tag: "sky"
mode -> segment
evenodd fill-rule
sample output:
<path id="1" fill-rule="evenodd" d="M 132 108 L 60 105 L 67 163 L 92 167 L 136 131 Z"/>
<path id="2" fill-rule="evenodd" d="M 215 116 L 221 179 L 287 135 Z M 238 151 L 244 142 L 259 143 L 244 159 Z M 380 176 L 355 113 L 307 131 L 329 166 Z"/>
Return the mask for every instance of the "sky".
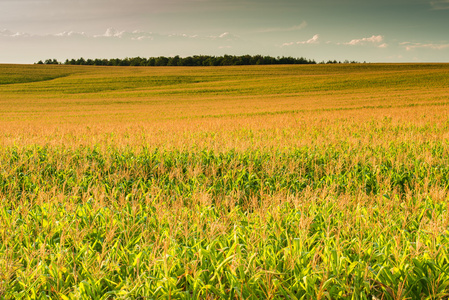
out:
<path id="1" fill-rule="evenodd" d="M 32 63 L 54 57 L 60 61 L 73 58 L 109 58 L 206 55 L 230 55 L 258 54 L 274 56 L 304 57 L 318 62 L 330 60 L 350 60 L 372 62 L 449 62 L 449 0 L 225 0 L 0 0 L 0 63 Z"/>

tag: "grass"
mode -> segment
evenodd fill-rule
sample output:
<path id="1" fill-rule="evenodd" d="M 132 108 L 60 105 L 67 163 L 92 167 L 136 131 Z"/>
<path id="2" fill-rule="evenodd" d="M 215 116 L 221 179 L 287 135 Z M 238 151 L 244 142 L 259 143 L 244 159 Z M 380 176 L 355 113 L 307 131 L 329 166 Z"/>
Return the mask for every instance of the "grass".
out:
<path id="1" fill-rule="evenodd" d="M 449 229 L 448 198 L 449 176 L 448 65 L 438 64 L 364 65 L 270 66 L 199 68 L 141 68 L 53 66 L 0 66 L 1 72 L 10 83 L 0 85 L 0 297 L 8 299 L 312 299 L 447 299 L 449 295 Z"/>

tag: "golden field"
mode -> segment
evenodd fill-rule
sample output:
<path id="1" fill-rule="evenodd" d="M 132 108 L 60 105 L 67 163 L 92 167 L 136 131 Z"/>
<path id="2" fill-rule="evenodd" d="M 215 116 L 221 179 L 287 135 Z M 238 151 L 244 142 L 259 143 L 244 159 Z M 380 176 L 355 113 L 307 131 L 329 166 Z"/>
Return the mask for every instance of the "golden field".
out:
<path id="1" fill-rule="evenodd" d="M 449 162 L 449 64 L 350 64 L 346 65 L 328 65 L 217 67 L 120 67 L 1 65 L 0 70 L 0 277 L 0 298 L 55 299 L 198 299 L 350 299 L 441 299 L 449 296 L 449 216 L 448 212 Z"/>

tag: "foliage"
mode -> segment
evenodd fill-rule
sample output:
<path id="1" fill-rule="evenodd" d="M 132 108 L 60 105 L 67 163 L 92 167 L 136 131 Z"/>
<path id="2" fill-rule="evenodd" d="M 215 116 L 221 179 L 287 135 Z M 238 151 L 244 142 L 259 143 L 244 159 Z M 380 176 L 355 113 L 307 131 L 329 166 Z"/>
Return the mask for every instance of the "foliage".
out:
<path id="1" fill-rule="evenodd" d="M 220 66 L 243 65 L 261 65 L 284 64 L 316 64 L 315 60 L 309 60 L 302 57 L 301 58 L 285 57 L 274 57 L 258 55 L 253 56 L 249 55 L 238 56 L 228 55 L 220 56 L 198 55 L 183 57 L 178 56 L 168 57 L 161 56 L 157 57 L 143 58 L 139 57 L 119 59 L 120 58 L 110 59 L 89 59 L 85 60 L 84 58 L 67 60 L 63 63 L 66 65 L 85 65 L 108 66 Z M 53 59 L 49 59 L 44 62 L 44 64 L 58 64 L 57 60 Z"/>

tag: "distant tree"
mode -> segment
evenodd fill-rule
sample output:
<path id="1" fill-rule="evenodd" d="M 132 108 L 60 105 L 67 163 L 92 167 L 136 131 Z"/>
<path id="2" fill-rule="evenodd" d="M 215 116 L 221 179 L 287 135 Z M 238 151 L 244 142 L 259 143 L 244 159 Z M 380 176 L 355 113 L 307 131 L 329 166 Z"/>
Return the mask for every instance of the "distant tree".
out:
<path id="1" fill-rule="evenodd" d="M 123 59 L 118 61 L 118 66 L 130 66 L 130 62 L 128 58 Z"/>
<path id="2" fill-rule="evenodd" d="M 114 59 L 109 60 L 108 65 L 111 66 L 118 66 L 120 63 L 120 59 L 116 58 Z"/>
<path id="3" fill-rule="evenodd" d="M 55 59 L 48 59 L 44 61 L 43 64 L 50 64 L 48 65 L 57 64 L 61 64 Z"/>
<path id="4" fill-rule="evenodd" d="M 308 60 L 302 57 L 298 58 L 291 57 L 275 57 L 258 55 L 252 56 L 247 54 L 239 56 L 231 55 L 218 56 L 200 55 L 181 57 L 179 55 L 171 57 L 164 57 L 164 56 L 145 58 L 138 57 L 119 59 L 120 58 L 106 59 L 89 59 L 85 60 L 84 58 L 65 60 L 64 64 L 69 65 L 123 66 L 219 66 L 242 65 L 259 65 L 282 64 L 316 64 L 315 60 Z M 45 62 L 39 61 L 38 64 L 61 64 L 55 59 L 47 59 Z M 328 60 L 327 64 L 342 63 L 336 61 Z M 351 63 L 355 63 L 353 60 Z M 325 63 L 324 61 L 320 63 Z"/>
<path id="5" fill-rule="evenodd" d="M 182 66 L 194 66 L 194 62 L 193 57 L 189 57 L 191 56 L 187 57 L 186 57 L 181 60 L 182 64 Z"/>
<path id="6" fill-rule="evenodd" d="M 145 66 L 146 64 L 147 63 L 145 58 L 137 57 L 133 57 L 135 58 L 131 58 L 127 59 L 129 60 L 129 65 L 132 66 Z"/>
<path id="7" fill-rule="evenodd" d="M 168 61 L 167 65 L 170 66 L 178 66 L 180 62 L 180 58 L 178 54 L 177 56 L 171 57 L 168 59 Z"/>
<path id="8" fill-rule="evenodd" d="M 233 57 L 229 55 L 224 55 L 222 61 L 221 60 L 221 65 L 225 66 L 229 66 L 234 64 L 233 61 Z"/>
<path id="9" fill-rule="evenodd" d="M 156 59 L 152 57 L 153 58 L 149 58 L 148 61 L 147 66 L 155 66 L 156 60 Z"/>
<path id="10" fill-rule="evenodd" d="M 99 66 L 103 65 L 103 60 L 99 59 L 95 59 L 93 63 L 94 65 Z"/>
<path id="11" fill-rule="evenodd" d="M 155 66 L 167 66 L 168 62 L 168 58 L 163 56 L 159 56 L 161 57 L 157 57 L 155 61 Z"/>

